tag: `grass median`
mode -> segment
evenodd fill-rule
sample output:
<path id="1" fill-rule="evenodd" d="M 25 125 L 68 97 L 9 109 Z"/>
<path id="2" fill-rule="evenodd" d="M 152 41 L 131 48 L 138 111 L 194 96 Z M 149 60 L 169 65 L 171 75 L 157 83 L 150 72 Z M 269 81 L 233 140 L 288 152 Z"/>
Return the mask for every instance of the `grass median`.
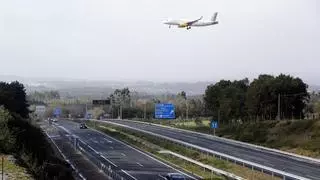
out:
<path id="1" fill-rule="evenodd" d="M 160 154 L 159 151 L 162 150 L 169 150 L 176 153 L 180 154 L 193 159 L 197 161 L 201 162 L 237 175 L 247 179 L 262 180 L 268 180 L 273 178 L 266 174 L 251 170 L 245 167 L 228 162 L 199 152 L 173 143 L 172 142 L 163 140 L 156 137 L 131 130 L 125 129 L 121 127 L 98 122 L 88 122 L 87 125 L 98 130 L 103 132 L 111 136 L 121 140 L 142 150 L 148 152 L 161 159 L 171 164 L 179 167 L 189 172 L 193 173 L 202 177 L 205 179 L 225 179 L 223 176 L 214 175 L 201 167 L 197 165 L 187 162 L 186 161 L 168 154 Z"/>

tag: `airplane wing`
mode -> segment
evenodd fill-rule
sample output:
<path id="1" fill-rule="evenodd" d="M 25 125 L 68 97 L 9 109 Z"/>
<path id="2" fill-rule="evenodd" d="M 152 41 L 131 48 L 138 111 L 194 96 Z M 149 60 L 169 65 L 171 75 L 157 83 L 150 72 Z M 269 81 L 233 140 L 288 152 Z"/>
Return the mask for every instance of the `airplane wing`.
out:
<path id="1" fill-rule="evenodd" d="M 201 16 L 200 18 L 193 21 L 186 22 L 187 25 L 189 26 L 198 21 L 202 19 L 204 17 Z"/>

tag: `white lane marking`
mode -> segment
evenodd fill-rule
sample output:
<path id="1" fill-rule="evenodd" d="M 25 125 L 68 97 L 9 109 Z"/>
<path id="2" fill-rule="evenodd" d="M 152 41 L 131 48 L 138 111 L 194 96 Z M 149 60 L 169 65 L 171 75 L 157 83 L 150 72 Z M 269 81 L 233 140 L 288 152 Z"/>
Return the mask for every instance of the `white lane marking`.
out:
<path id="1" fill-rule="evenodd" d="M 98 154 L 100 153 L 93 148 L 87 144 L 87 146 L 97 154 Z"/>
<path id="2" fill-rule="evenodd" d="M 158 176 L 166 180 L 167 179 L 163 176 L 159 174 Z"/>
<path id="3" fill-rule="evenodd" d="M 193 177 L 173 167 L 153 157 L 149 155 L 144 152 L 137 149 L 119 140 L 105 134 L 99 131 L 92 128 L 90 128 L 90 129 L 99 133 L 111 139 L 132 149 L 150 158 L 161 164 L 163 164 L 163 165 L 175 170 L 176 171 L 192 179 L 197 179 Z M 104 122 L 107 123 L 109 122 Z"/>
<path id="4" fill-rule="evenodd" d="M 127 175 L 135 180 L 138 180 L 133 176 L 129 174 L 129 173 L 122 169 L 120 170 L 125 173 Z"/>
<path id="5" fill-rule="evenodd" d="M 142 167 L 144 166 L 141 164 L 142 163 L 137 162 L 137 164 Z"/>
<path id="6" fill-rule="evenodd" d="M 110 146 L 111 149 L 115 149 L 114 148 Z"/>
<path id="7" fill-rule="evenodd" d="M 101 157 L 113 165 L 113 166 L 118 167 L 117 165 L 113 163 L 113 162 L 102 155 L 99 156 Z"/>
<path id="8" fill-rule="evenodd" d="M 69 134 L 72 134 L 70 131 L 62 126 L 59 125 L 57 126 L 61 128 Z"/>
<path id="9" fill-rule="evenodd" d="M 122 156 L 127 156 L 123 153 L 121 153 Z"/>
<path id="10" fill-rule="evenodd" d="M 105 138 L 103 139 L 105 140 L 109 143 L 111 143 L 113 142 Z"/>
<path id="11" fill-rule="evenodd" d="M 53 135 L 48 137 L 52 138 L 57 138 L 62 136 L 59 135 Z"/>

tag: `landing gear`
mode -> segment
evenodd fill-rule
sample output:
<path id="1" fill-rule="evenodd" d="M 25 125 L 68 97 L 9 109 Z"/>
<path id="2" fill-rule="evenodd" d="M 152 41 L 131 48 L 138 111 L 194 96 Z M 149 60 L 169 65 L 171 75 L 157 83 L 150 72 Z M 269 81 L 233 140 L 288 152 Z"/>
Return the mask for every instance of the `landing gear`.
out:
<path id="1" fill-rule="evenodd" d="M 171 28 L 171 25 L 169 25 L 169 28 Z"/>
<path id="2" fill-rule="evenodd" d="M 185 29 L 190 30 L 192 28 L 189 26 Z"/>

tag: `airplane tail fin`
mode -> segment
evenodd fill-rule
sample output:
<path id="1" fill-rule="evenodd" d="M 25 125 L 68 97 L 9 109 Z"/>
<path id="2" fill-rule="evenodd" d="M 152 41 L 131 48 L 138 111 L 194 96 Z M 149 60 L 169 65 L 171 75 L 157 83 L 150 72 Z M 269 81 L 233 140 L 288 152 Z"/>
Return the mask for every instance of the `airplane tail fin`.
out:
<path id="1" fill-rule="evenodd" d="M 216 12 L 215 12 L 211 19 L 212 22 L 216 22 L 217 20 L 216 21 L 218 13 Z"/>

